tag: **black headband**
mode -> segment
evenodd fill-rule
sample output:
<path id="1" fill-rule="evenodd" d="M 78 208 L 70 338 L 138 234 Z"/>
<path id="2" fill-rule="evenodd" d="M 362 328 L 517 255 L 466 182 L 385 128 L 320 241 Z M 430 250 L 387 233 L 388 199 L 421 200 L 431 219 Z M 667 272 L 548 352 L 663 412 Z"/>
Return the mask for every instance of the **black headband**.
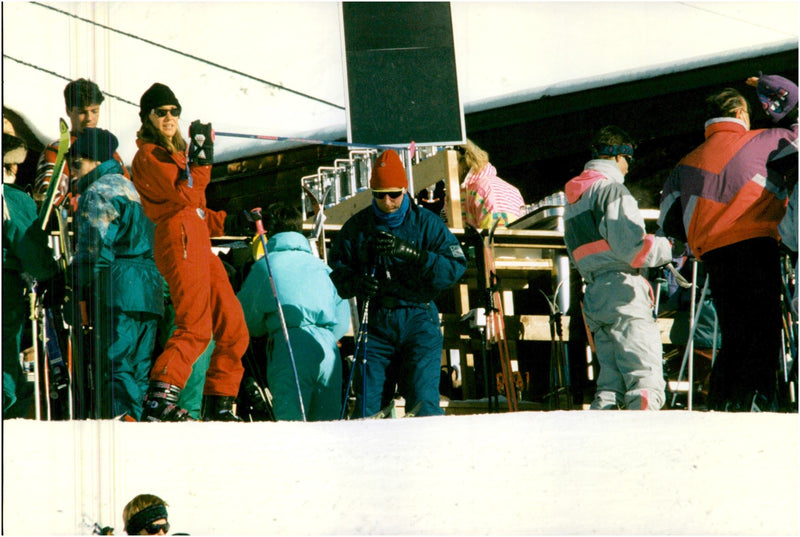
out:
<path id="1" fill-rule="evenodd" d="M 138 512 L 130 518 L 125 527 L 125 531 L 130 535 L 138 534 L 139 532 L 149 524 L 160 519 L 166 519 L 168 518 L 166 506 L 162 504 L 157 504 L 145 508 Z"/>
<path id="2" fill-rule="evenodd" d="M 632 145 L 627 143 L 623 143 L 625 144 L 613 145 L 602 144 L 600 145 L 592 146 L 592 158 L 597 158 L 601 156 L 609 156 L 614 157 L 618 155 L 628 155 L 633 157 L 634 149 Z"/>

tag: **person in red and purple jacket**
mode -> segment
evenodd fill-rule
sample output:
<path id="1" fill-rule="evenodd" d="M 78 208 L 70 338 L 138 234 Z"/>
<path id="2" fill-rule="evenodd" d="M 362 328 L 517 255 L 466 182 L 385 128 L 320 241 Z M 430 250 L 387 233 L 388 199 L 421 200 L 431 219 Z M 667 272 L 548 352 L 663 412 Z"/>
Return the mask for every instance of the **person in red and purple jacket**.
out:
<path id="1" fill-rule="evenodd" d="M 715 299 L 724 345 L 713 366 L 709 396 L 709 409 L 731 411 L 774 410 L 776 406 L 776 384 L 781 348 L 781 275 L 779 262 L 778 225 L 786 212 L 787 192 L 784 176 L 768 166 L 768 162 L 796 139 L 796 131 L 780 128 L 750 130 L 751 113 L 748 101 L 736 89 L 726 88 L 706 98 L 705 142 L 681 160 L 668 178 L 662 191 L 659 224 L 667 236 L 686 239 L 693 254 L 702 261 L 709 276 L 709 287 Z"/>
<path id="2" fill-rule="evenodd" d="M 583 303 L 583 312 L 587 325 L 593 336 L 595 349 L 600 367 L 595 398 L 591 404 L 591 409 L 659 410 L 665 402 L 661 336 L 653 314 L 654 293 L 642 269 L 666 265 L 672 259 L 672 245 L 667 238 L 646 233 L 644 220 L 635 199 L 624 184 L 624 179 L 633 160 L 634 146 L 632 139 L 626 132 L 616 126 L 606 126 L 597 133 L 591 144 L 592 159 L 586 163 L 583 172 L 565 184 L 566 205 L 564 216 L 564 239 L 568 254 L 580 273 L 586 285 Z"/>

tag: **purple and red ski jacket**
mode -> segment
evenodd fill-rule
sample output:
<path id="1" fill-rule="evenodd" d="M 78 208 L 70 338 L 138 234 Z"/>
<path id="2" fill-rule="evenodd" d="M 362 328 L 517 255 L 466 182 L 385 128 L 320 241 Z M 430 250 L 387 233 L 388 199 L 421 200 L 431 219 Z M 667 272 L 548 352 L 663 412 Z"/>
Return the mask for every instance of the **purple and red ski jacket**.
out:
<path id="1" fill-rule="evenodd" d="M 666 181 L 662 193 L 659 224 L 668 235 L 677 235 L 683 232 L 693 253 L 699 259 L 709 251 L 745 240 L 762 237 L 779 238 L 777 227 L 784 214 L 787 202 L 787 191 L 783 176 L 768 169 L 767 164 L 770 158 L 795 140 L 798 133 L 786 129 L 774 128 L 749 131 L 741 121 L 731 118 L 714 118 L 706 123 L 705 142 L 681 160 Z"/>

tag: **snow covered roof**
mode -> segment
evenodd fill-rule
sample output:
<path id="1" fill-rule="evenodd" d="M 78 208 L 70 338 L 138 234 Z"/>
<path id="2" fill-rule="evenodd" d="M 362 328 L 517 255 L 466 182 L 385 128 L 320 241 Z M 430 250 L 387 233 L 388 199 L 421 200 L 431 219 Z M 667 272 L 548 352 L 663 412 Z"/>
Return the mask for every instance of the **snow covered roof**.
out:
<path id="1" fill-rule="evenodd" d="M 184 129 L 193 118 L 212 122 L 216 131 L 331 140 L 346 136 L 345 81 L 339 2 L 88 2 L 52 3 L 3 1 L 3 104 L 23 116 L 42 142 L 57 138 L 58 117 L 65 117 L 62 91 L 68 80 L 84 77 L 94 80 L 108 96 L 102 107 L 100 126 L 114 132 L 120 140 L 120 154 L 127 163 L 134 155 L 140 95 L 156 80 L 174 89 L 184 109 Z M 798 48 L 798 2 L 452 2 L 451 9 L 461 99 L 466 113 L 704 66 Z M 218 137 L 215 160 L 224 161 L 286 148 L 297 143 Z"/>

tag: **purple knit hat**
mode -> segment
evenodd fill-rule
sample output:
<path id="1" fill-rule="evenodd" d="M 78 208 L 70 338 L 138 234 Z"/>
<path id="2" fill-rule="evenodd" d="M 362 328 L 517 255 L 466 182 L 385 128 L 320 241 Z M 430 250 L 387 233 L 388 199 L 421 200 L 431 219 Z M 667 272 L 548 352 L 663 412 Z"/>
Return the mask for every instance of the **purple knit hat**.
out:
<path id="1" fill-rule="evenodd" d="M 757 92 L 765 113 L 770 116 L 773 122 L 777 123 L 792 110 L 798 105 L 798 88 L 796 84 L 781 76 L 775 75 L 763 75 L 760 71 L 757 86 Z"/>

